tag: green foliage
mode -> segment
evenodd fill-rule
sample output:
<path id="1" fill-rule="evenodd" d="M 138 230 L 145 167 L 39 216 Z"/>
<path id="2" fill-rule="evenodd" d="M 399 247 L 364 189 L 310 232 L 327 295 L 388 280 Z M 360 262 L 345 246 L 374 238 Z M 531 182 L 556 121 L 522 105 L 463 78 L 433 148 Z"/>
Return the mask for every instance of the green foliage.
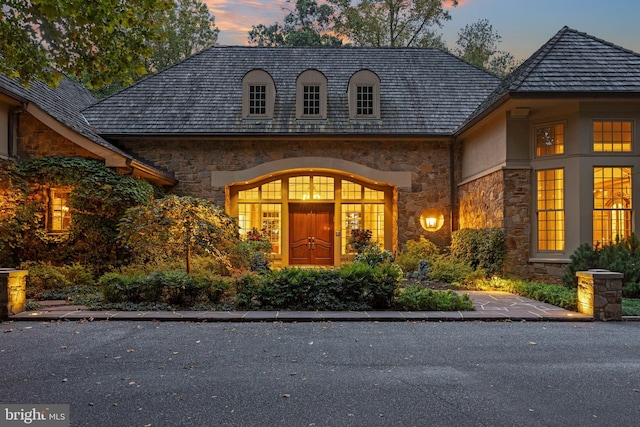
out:
<path id="1" fill-rule="evenodd" d="M 168 10 L 175 5 L 172 0 L 143 0 L 139 1 L 101 0 L 90 1 L 82 0 L 33 0 L 29 1 L 9 0 L 4 2 L 0 22 L 0 55 L 3 59 L 0 63 L 0 73 L 18 79 L 23 85 L 38 79 L 54 86 L 60 80 L 60 73 L 78 77 L 87 72 L 91 77 L 88 82 L 91 86 L 98 87 L 116 80 L 132 81 L 134 77 L 146 73 L 145 60 L 151 52 L 150 42 L 163 36 L 157 31 L 160 24 L 154 17 L 157 11 Z"/>
<path id="2" fill-rule="evenodd" d="M 433 27 L 441 27 L 443 22 L 451 19 L 450 15 L 443 7 L 441 0 L 363 0 L 356 2 L 348 0 L 329 0 L 336 8 L 336 14 L 334 31 L 338 34 L 346 37 L 357 46 L 427 47 L 443 47 L 444 43 L 441 36 L 434 31 Z M 457 0 L 453 0 L 453 6 L 457 5 Z"/>
<path id="3" fill-rule="evenodd" d="M 468 264 L 452 260 L 444 256 L 433 257 L 430 264 L 430 280 L 437 282 L 441 282 L 455 284 L 463 284 L 467 282 L 468 278 L 474 276 L 475 269 Z"/>
<path id="4" fill-rule="evenodd" d="M 271 310 L 348 310 L 380 309 L 390 308 L 394 293 L 401 279 L 401 271 L 391 264 L 378 265 L 373 267 L 363 263 L 346 264 L 339 269 L 317 269 L 283 268 L 264 275 L 244 275 L 238 279 L 242 282 L 237 285 L 238 293 L 236 302 L 239 308 Z"/>
<path id="5" fill-rule="evenodd" d="M 30 261 L 21 263 L 19 269 L 28 270 L 26 294 L 28 298 L 51 299 L 66 299 L 66 294 L 61 297 L 59 295 L 47 294 L 48 291 L 63 291 L 71 287 L 83 289 L 93 287 L 95 283 L 93 272 L 90 268 L 76 263 L 69 265 L 55 266 L 48 262 L 34 262 Z"/>
<path id="6" fill-rule="evenodd" d="M 354 259 L 354 262 L 363 263 L 373 267 L 374 266 L 382 264 L 391 264 L 394 260 L 393 254 L 390 251 L 381 249 L 378 245 L 371 245 L 361 249 Z"/>
<path id="7" fill-rule="evenodd" d="M 498 50 L 497 46 L 501 40 L 501 36 L 495 31 L 487 19 L 482 19 L 472 24 L 468 24 L 458 32 L 457 48 L 455 49 L 454 54 L 464 60 L 481 68 L 483 68 L 501 77 L 508 75 L 516 66 L 515 60 L 512 54 Z"/>
<path id="8" fill-rule="evenodd" d="M 333 7 L 328 4 L 318 5 L 317 0 L 296 0 L 295 7 L 284 19 L 284 26 L 277 23 L 267 26 L 263 24 L 253 26 L 249 34 L 249 43 L 267 47 L 276 46 L 342 46 L 342 41 L 330 33 L 331 18 L 334 12 Z"/>
<path id="9" fill-rule="evenodd" d="M 148 182 L 119 174 L 99 161 L 77 157 L 54 156 L 22 161 L 17 164 L 17 172 L 32 190 L 22 201 L 23 205 L 17 212 L 13 227 L 19 237 L 13 239 L 13 256 L 17 261 L 30 260 L 49 261 L 56 264 L 79 262 L 93 266 L 98 270 L 122 263 L 127 259 L 127 252 L 117 245 L 116 239 L 118 222 L 128 207 L 148 203 L 158 191 Z M 44 202 L 47 187 L 70 187 L 69 203 L 72 219 L 70 232 L 66 234 L 48 234 L 46 228 L 46 206 Z"/>
<path id="10" fill-rule="evenodd" d="M 622 303 L 622 316 L 640 316 L 640 299 L 623 298 Z"/>
<path id="11" fill-rule="evenodd" d="M 468 294 L 460 295 L 451 290 L 445 291 L 437 291 L 417 285 L 410 285 L 399 291 L 395 303 L 405 310 L 422 311 L 466 311 L 473 310 L 473 304 L 471 299 Z"/>
<path id="12" fill-rule="evenodd" d="M 208 304 L 212 306 L 218 303 L 230 286 L 230 280 L 206 274 L 188 274 L 183 271 L 163 271 L 144 276 L 132 276 L 119 273 L 107 273 L 100 278 L 99 283 L 104 300 L 108 303 L 147 304 L 157 304 L 157 307 L 190 307 L 196 304 Z"/>
<path id="13" fill-rule="evenodd" d="M 372 231 L 367 229 L 355 229 L 351 231 L 351 235 L 348 241 L 348 245 L 350 249 L 355 251 L 360 254 L 364 249 L 369 247 L 373 245 L 371 241 L 372 235 Z"/>
<path id="14" fill-rule="evenodd" d="M 453 232 L 450 257 L 461 263 L 470 265 L 474 269 L 483 269 L 488 276 L 500 273 L 502 270 L 502 266 L 506 250 L 504 230 L 499 228 L 488 228 L 486 229 L 462 229 Z"/>
<path id="15" fill-rule="evenodd" d="M 398 254 L 395 261 L 401 268 L 406 273 L 417 271 L 419 267 L 419 260 L 432 260 L 438 253 L 438 249 L 435 244 L 430 241 L 423 236 L 420 236 L 418 240 L 411 240 L 406 242 L 405 249 Z"/>
<path id="16" fill-rule="evenodd" d="M 571 255 L 571 262 L 567 265 L 562 279 L 565 286 L 577 288 L 577 280 L 576 273 L 579 271 L 585 271 L 591 269 L 605 269 L 623 274 L 623 282 L 627 291 L 628 295 L 632 296 L 636 295 L 634 289 L 637 289 L 640 282 L 640 242 L 634 233 L 624 240 L 601 247 L 600 246 L 594 247 L 591 244 L 585 243 L 579 246 L 577 250 Z"/>
<path id="17" fill-rule="evenodd" d="M 206 4 L 200 0 L 175 0 L 175 7 L 168 10 L 159 10 L 154 18 L 160 23 L 159 32 L 162 38 L 151 42 L 152 53 L 148 60 L 148 70 L 157 71 L 181 61 L 198 52 L 215 44 L 218 37 L 219 30 L 215 25 L 215 18 L 210 12 Z"/>
<path id="18" fill-rule="evenodd" d="M 10 267 L 14 266 L 18 263 L 16 251 L 23 246 L 24 242 L 22 238 L 23 234 L 30 226 L 34 213 L 27 209 L 24 202 L 28 189 L 24 180 L 18 172 L 15 161 L 10 159 L 0 159 L 0 265 Z"/>
<path id="19" fill-rule="evenodd" d="M 170 195 L 144 206 L 131 207 L 120 221 L 118 239 L 130 249 L 139 261 L 146 262 L 175 257 L 184 258 L 187 272 L 191 272 L 191 254 L 211 255 L 223 263 L 230 269 L 229 254 L 239 241 L 238 226 L 234 219 L 226 214 L 222 209 L 209 201 L 188 196 Z"/>
<path id="20" fill-rule="evenodd" d="M 570 310 L 577 311 L 577 293 L 576 289 L 572 289 L 562 286 L 530 281 L 522 280 L 505 279 L 494 277 L 490 279 L 483 279 L 476 282 L 477 289 L 482 290 L 498 290 L 519 295 Z"/>
<path id="21" fill-rule="evenodd" d="M 254 228 L 254 229 L 248 232 L 246 238 L 235 245 L 230 254 L 230 262 L 236 270 L 248 270 L 256 272 L 262 272 L 270 270 L 272 259 L 272 244 L 268 239 L 266 233 L 261 232 Z"/>

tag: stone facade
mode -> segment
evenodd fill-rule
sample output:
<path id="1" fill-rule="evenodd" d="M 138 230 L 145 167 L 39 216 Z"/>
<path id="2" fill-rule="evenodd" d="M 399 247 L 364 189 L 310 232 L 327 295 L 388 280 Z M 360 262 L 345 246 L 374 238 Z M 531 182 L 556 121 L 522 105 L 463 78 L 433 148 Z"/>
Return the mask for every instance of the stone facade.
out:
<path id="1" fill-rule="evenodd" d="M 483 228 L 504 228 L 505 234 L 506 252 L 504 262 L 504 273 L 527 278 L 530 269 L 529 262 L 529 240 L 530 236 L 531 182 L 529 169 L 501 169 L 461 185 L 458 190 L 460 207 L 460 228 L 478 229 Z"/>
<path id="2" fill-rule="evenodd" d="M 39 157 L 60 155 L 67 156 L 75 156 L 102 160 L 102 159 L 83 148 L 73 143 L 50 128 L 28 113 L 21 113 L 19 118 L 18 137 L 18 157 L 25 159 Z"/>
<path id="3" fill-rule="evenodd" d="M 177 139 L 140 139 L 119 141 L 124 148 L 164 169 L 174 172 L 179 182 L 174 191 L 208 199 L 223 207 L 225 203 L 225 188 L 211 183 L 212 171 L 236 171 L 248 169 L 266 163 L 289 158 L 308 157 L 335 158 L 360 164 L 373 169 L 385 171 L 410 171 L 412 179 L 411 189 L 397 188 L 398 242 L 401 247 L 407 240 L 417 239 L 421 234 L 441 246 L 448 245 L 450 238 L 450 227 L 444 227 L 437 232 L 428 234 L 420 225 L 420 215 L 426 208 L 438 208 L 445 216 L 445 225 L 451 220 L 451 176 L 450 141 L 400 140 L 367 140 L 311 139 L 307 136 L 299 139 Z"/>

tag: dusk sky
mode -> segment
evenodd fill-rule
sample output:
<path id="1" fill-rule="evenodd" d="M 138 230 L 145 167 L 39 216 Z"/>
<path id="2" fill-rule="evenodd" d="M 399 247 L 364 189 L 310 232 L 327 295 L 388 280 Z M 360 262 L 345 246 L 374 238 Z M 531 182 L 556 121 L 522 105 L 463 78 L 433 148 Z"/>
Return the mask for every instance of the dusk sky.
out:
<path id="1" fill-rule="evenodd" d="M 449 9 L 452 18 L 439 30 L 450 48 L 454 48 L 458 31 L 466 25 L 487 18 L 502 39 L 499 49 L 512 53 L 518 59 L 525 59 L 548 40 L 565 25 L 640 53 L 640 0 L 460 0 L 457 7 Z M 293 6 L 285 0 L 204 0 L 216 18 L 216 23 L 220 30 L 219 45 L 248 45 L 248 33 L 252 25 L 263 24 L 268 25 L 278 22 L 282 23 L 288 12 L 284 8 Z"/>

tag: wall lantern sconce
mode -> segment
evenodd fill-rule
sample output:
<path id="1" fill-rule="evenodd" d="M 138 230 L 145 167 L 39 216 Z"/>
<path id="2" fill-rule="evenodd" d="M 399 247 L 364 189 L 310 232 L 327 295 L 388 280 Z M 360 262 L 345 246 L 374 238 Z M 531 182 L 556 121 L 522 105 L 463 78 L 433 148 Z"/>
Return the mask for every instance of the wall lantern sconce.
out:
<path id="1" fill-rule="evenodd" d="M 438 209 L 431 208 L 422 212 L 420 219 L 421 226 L 428 232 L 433 232 L 437 231 L 443 227 L 444 221 L 444 216 Z"/>

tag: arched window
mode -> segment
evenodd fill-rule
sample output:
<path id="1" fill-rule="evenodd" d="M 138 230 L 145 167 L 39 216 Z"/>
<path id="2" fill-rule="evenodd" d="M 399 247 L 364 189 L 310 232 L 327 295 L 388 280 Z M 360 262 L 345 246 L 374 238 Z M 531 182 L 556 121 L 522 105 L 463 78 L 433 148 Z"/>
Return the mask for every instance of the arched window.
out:
<path id="1" fill-rule="evenodd" d="M 314 70 L 306 70 L 299 75 L 297 79 L 296 98 L 296 117 L 299 119 L 326 119 L 327 115 L 327 82 L 326 78 L 321 72 Z"/>
<path id="2" fill-rule="evenodd" d="M 243 103 L 242 108 L 243 114 L 243 118 L 248 119 L 259 119 L 264 118 L 269 119 L 273 117 L 276 90 L 273 80 L 269 74 L 263 70 L 252 70 L 245 75 L 243 79 Z"/>
<path id="3" fill-rule="evenodd" d="M 348 92 L 349 108 L 350 119 L 380 119 L 380 79 L 376 74 L 368 70 L 361 70 L 353 74 L 349 82 Z"/>

